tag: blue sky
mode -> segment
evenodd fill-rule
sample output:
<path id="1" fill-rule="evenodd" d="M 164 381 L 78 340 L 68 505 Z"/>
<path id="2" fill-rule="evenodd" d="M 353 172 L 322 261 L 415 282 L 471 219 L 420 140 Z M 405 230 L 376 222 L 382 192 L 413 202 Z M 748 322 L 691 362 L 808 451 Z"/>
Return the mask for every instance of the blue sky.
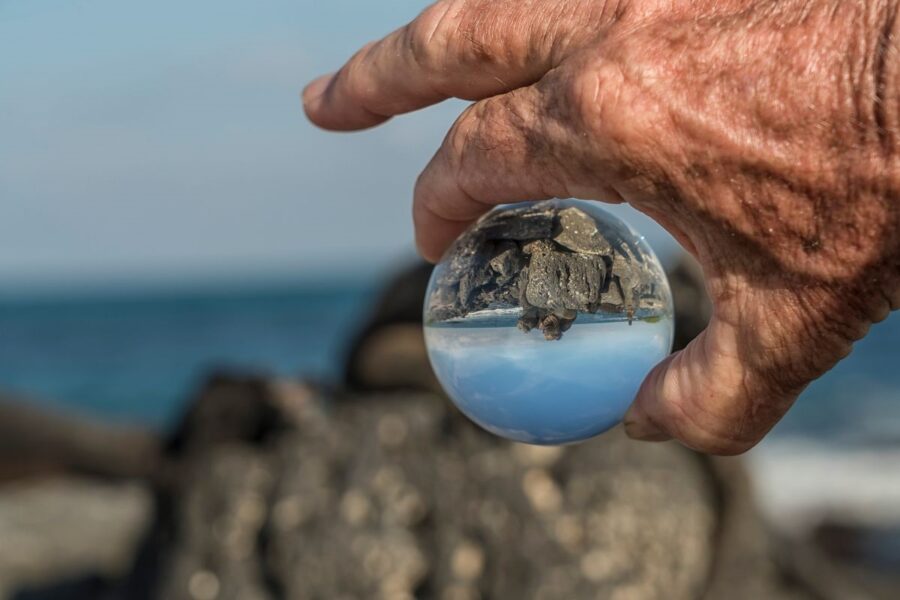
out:
<path id="1" fill-rule="evenodd" d="M 379 268 L 413 253 L 410 202 L 412 184 L 464 104 L 453 101 L 360 134 L 330 134 L 316 130 L 303 118 L 298 91 L 311 77 L 338 67 L 354 49 L 414 17 L 426 4 L 407 0 L 364 2 L 354 0 L 285 2 L 280 0 L 125 3 L 108 0 L 0 0 L 0 290 L 39 285 L 150 279 L 216 279 L 268 273 L 314 276 L 328 269 L 349 272 Z M 672 244 L 642 218 L 631 219 L 664 252 Z"/>

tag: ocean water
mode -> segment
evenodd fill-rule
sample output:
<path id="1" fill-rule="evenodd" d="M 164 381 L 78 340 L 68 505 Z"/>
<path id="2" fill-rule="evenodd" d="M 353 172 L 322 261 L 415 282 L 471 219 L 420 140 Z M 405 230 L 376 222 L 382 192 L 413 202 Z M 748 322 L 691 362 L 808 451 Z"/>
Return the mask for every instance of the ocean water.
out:
<path id="1" fill-rule="evenodd" d="M 144 424 L 161 430 L 171 427 L 179 418 L 192 391 L 212 369 L 226 369 L 273 374 L 302 375 L 325 380 L 336 378 L 349 336 L 365 315 L 374 289 L 366 285 L 291 285 L 287 284 L 245 289 L 217 289 L 194 291 L 160 291 L 138 294 L 114 294 L 67 297 L 54 296 L 0 300 L 0 391 L 29 395 L 34 402 L 108 420 Z"/>
<path id="2" fill-rule="evenodd" d="M 460 410 L 485 429 L 503 437 L 534 444 L 561 444 L 582 440 L 606 431 L 620 422 L 645 376 L 671 350 L 673 327 L 670 317 L 658 317 L 652 321 L 636 320 L 631 324 L 617 315 L 614 319 L 581 314 L 560 340 L 547 341 L 537 329 L 524 334 L 516 325 L 520 310 L 499 317 L 479 315 L 425 326 L 425 335 L 433 368 L 446 390 Z"/>
<path id="3" fill-rule="evenodd" d="M 100 294 L 79 297 L 51 296 L 0 300 L 0 391 L 14 391 L 34 397 L 34 401 L 108 419 L 141 422 L 162 428 L 177 419 L 190 392 L 210 369 L 221 367 L 310 376 L 327 380 L 337 377 L 349 337 L 365 316 L 376 288 L 370 285 L 284 285 L 241 289 L 222 289 L 199 291 L 162 291 L 138 294 Z M 900 313 L 895 313 L 885 322 L 873 327 L 868 337 L 856 345 L 852 354 L 824 377 L 813 383 L 774 432 L 773 438 L 804 438 L 837 446 L 900 445 Z"/>
<path id="4" fill-rule="evenodd" d="M 0 391 L 15 391 L 33 396 L 35 401 L 104 418 L 148 423 L 161 427 L 174 422 L 191 390 L 212 367 L 237 368 L 275 373 L 306 375 L 325 380 L 337 377 L 348 338 L 364 318 L 375 289 L 370 285 L 274 285 L 255 289 L 157 292 L 127 295 L 111 294 L 75 297 L 51 296 L 0 300 Z M 774 433 L 776 437 L 802 437 L 847 446 L 879 444 L 900 445 L 900 313 L 895 313 L 885 322 L 874 326 L 868 337 L 856 345 L 852 354 L 830 373 L 812 384 Z"/>

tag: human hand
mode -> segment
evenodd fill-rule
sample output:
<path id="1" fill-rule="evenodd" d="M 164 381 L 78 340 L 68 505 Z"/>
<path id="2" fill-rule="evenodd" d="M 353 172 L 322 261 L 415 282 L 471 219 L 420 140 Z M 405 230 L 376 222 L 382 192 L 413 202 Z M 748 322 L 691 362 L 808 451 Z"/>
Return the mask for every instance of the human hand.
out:
<path id="1" fill-rule="evenodd" d="M 416 184 L 414 206 L 417 243 L 424 256 L 435 261 L 456 236 L 495 204 L 560 196 L 628 203 L 656 220 L 697 257 L 704 270 L 715 313 L 705 333 L 650 372 L 624 422 L 630 436 L 654 441 L 673 437 L 702 452 L 740 454 L 757 443 L 783 415 L 806 385 L 846 355 L 872 324 L 900 306 L 900 55 L 894 37 L 900 27 L 897 1 L 763 0 L 440 0 L 406 27 L 361 50 L 335 75 L 315 80 L 303 93 L 308 118 L 325 129 L 359 130 L 452 96 L 477 101 L 461 116 Z"/>

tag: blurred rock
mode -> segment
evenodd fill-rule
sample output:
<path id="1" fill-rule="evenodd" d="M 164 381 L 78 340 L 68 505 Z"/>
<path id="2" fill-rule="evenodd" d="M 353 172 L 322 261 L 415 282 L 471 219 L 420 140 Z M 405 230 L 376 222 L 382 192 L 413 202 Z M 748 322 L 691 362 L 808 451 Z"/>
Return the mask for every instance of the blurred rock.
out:
<path id="1" fill-rule="evenodd" d="M 784 586 L 746 489 L 731 489 L 744 479 L 737 461 L 718 463 L 673 444 L 652 445 L 628 441 L 619 430 L 579 446 L 540 449 L 507 442 L 478 430 L 439 396 L 427 393 L 372 395 L 334 404 L 307 387 L 238 378 L 231 383 L 235 390 L 268 390 L 256 400 L 264 415 L 274 407 L 301 406 L 302 410 L 249 440 L 240 430 L 233 439 L 212 438 L 184 453 L 179 487 L 167 495 L 170 536 L 156 551 L 163 557 L 158 598 L 596 598 L 805 598 Z M 198 399 L 197 414 L 208 414 L 202 403 L 233 401 L 239 394 L 225 394 L 229 381 L 218 377 Z"/>
<path id="2" fill-rule="evenodd" d="M 267 382 L 257 376 L 242 377 L 238 374 L 213 373 L 208 378 L 196 402 L 191 403 L 176 431 L 167 444 L 167 456 L 176 459 L 202 449 L 216 446 L 220 442 L 262 443 L 268 435 L 276 433 L 283 424 L 283 415 L 270 401 L 271 395 Z"/>
<path id="3" fill-rule="evenodd" d="M 75 416 L 59 414 L 48 409 L 37 408 L 32 400 L 8 395 L 0 395 L 0 481 L 70 471 L 101 477 L 154 479 L 160 468 L 160 440 L 154 434 L 138 428 L 106 425 Z"/>
<path id="4" fill-rule="evenodd" d="M 434 266 L 423 262 L 417 262 L 400 271 L 387 281 L 364 325 L 349 343 L 349 350 L 345 359 L 344 381 L 351 390 L 370 390 L 421 389 L 424 385 L 436 390 L 440 388 L 427 364 L 422 362 L 425 347 L 421 326 L 425 291 Z M 393 356 L 385 357 L 384 352 L 390 348 Z M 399 341 L 393 342 L 395 333 Z"/>
<path id="5" fill-rule="evenodd" d="M 87 576 L 109 581 L 123 578 L 131 568 L 136 546 L 148 527 L 153 510 L 153 499 L 147 487 L 136 483 L 100 482 L 82 477 L 56 477 L 10 483 L 0 488 L 0 598 L 8 598 L 15 590 L 46 585 Z"/>
<path id="6" fill-rule="evenodd" d="M 674 444 L 651 445 L 628 441 L 619 430 L 578 446 L 555 448 L 530 447 L 503 441 L 476 428 L 439 396 L 425 392 L 366 394 L 338 401 L 301 382 L 218 374 L 209 381 L 168 448 L 171 472 L 156 485 L 155 517 L 148 525 L 150 486 L 77 478 L 20 481 L 0 488 L 0 588 L 21 590 L 18 600 L 185 598 L 647 598 L 807 598 L 892 597 L 860 594 L 830 564 L 795 558 L 801 553 L 778 547 L 757 518 L 748 484 L 738 461 L 704 458 Z"/>
<path id="7" fill-rule="evenodd" d="M 878 526 L 856 522 L 835 516 L 818 524 L 812 531 L 811 540 L 815 548 L 821 550 L 825 556 L 843 565 L 861 581 L 872 597 L 893 598 L 900 596 L 900 524 L 896 523 Z M 804 567 L 809 568 L 810 558 L 804 558 Z"/>
<path id="8" fill-rule="evenodd" d="M 667 269 L 667 275 L 671 288 L 675 310 L 675 327 L 674 350 L 682 349 L 705 328 L 712 314 L 712 304 L 706 290 L 705 281 L 701 268 L 695 259 L 688 254 L 683 253 L 671 268 Z"/>

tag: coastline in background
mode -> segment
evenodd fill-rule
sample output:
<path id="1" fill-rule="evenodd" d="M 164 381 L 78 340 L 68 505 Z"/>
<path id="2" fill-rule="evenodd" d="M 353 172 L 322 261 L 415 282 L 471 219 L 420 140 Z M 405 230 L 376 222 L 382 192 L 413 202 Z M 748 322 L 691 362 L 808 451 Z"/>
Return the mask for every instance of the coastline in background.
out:
<path id="1" fill-rule="evenodd" d="M 164 289 L 127 294 L 34 295 L 20 298 L 0 298 L 0 390 L 16 392 L 57 407 L 107 419 L 167 427 L 180 415 L 181 403 L 210 369 L 233 368 L 330 380 L 338 376 L 348 337 L 364 318 L 376 288 L 374 277 L 366 279 L 268 283 L 241 287 L 211 286 L 194 289 Z M 837 368 L 812 384 L 775 432 L 777 436 L 805 436 L 845 443 L 900 443 L 900 343 L 900 314 L 895 313 L 885 322 L 874 326 L 871 332 Z"/>

